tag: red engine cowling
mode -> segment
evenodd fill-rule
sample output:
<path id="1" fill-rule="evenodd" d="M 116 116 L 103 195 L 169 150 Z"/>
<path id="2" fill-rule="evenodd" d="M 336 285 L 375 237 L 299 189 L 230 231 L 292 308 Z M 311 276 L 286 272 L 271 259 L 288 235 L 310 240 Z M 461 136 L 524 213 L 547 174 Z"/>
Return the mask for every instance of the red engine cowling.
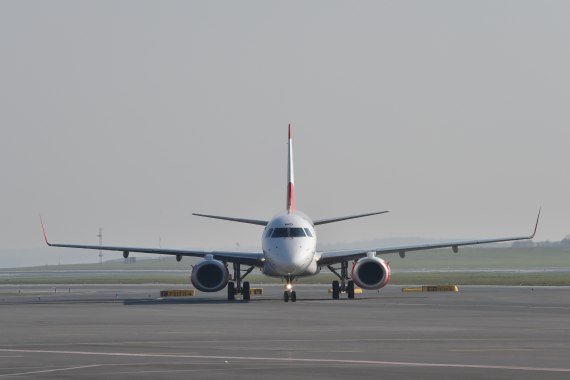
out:
<path id="1" fill-rule="evenodd" d="M 203 260 L 194 266 L 191 275 L 191 281 L 194 287 L 201 291 L 208 292 L 215 292 L 224 288 L 227 284 L 229 280 L 229 274 L 226 266 L 221 261 L 211 259 L 213 260 Z"/>
<path id="2" fill-rule="evenodd" d="M 388 284 L 391 274 L 390 268 L 387 262 L 377 257 L 366 257 L 357 261 L 354 265 L 352 271 L 352 278 L 355 284 L 361 288 L 369 290 L 374 290 L 379 289 Z"/>

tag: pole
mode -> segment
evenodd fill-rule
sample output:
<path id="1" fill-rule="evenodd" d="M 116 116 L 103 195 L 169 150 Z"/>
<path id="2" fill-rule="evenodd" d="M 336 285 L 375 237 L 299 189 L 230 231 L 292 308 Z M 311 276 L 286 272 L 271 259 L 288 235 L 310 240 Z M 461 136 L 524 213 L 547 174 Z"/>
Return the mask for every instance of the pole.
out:
<path id="1" fill-rule="evenodd" d="M 99 234 L 97 235 L 99 239 L 99 245 L 102 246 L 102 239 L 103 237 L 102 228 L 99 228 Z M 102 250 L 99 250 L 99 263 L 102 264 L 103 255 Z"/>

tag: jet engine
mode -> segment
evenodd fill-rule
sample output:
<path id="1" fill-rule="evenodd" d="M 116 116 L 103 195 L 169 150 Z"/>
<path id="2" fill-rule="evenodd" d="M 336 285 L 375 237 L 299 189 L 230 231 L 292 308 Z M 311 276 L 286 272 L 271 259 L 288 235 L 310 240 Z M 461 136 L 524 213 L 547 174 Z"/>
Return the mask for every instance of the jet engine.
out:
<path id="1" fill-rule="evenodd" d="M 195 265 L 191 273 L 191 281 L 195 288 L 204 292 L 215 292 L 224 288 L 227 284 L 229 280 L 229 274 L 225 264 L 217 260 L 212 259 L 208 260 L 204 260 Z"/>
<path id="2" fill-rule="evenodd" d="M 369 290 L 374 290 L 379 289 L 388 284 L 391 274 L 390 268 L 387 262 L 377 257 L 366 257 L 357 261 L 354 265 L 352 271 L 352 278 L 355 284 L 361 288 Z"/>

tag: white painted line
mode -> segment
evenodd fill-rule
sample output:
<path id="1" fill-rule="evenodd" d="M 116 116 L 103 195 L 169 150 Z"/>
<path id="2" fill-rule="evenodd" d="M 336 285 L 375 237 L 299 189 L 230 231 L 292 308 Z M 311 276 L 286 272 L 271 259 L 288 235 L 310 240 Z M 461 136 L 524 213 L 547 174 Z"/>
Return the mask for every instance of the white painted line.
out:
<path id="1" fill-rule="evenodd" d="M 324 359 L 269 357 L 251 357 L 208 355 L 165 354 L 161 353 L 122 353 L 118 352 L 72 351 L 35 350 L 0 349 L 0 352 L 34 353 L 49 354 L 76 355 L 107 356 L 130 357 L 153 357 L 174 358 L 201 359 L 232 360 L 247 360 L 266 361 L 289 362 L 324 363 L 335 363 L 388 366 L 428 367 L 486 369 L 505 370 L 528 371 L 551 372 L 566 372 L 570 373 L 570 368 L 531 367 L 521 366 L 491 365 L 469 364 L 437 363 L 413 362 L 388 361 L 332 359 Z"/>
<path id="2" fill-rule="evenodd" d="M 513 342 L 522 341 L 522 338 L 363 338 L 353 339 L 348 338 L 344 339 L 264 339 L 216 340 L 192 340 L 192 344 L 199 344 L 212 343 L 229 345 L 233 343 L 238 344 L 242 347 L 244 343 L 276 343 L 281 342 L 285 343 L 306 342 L 465 342 L 469 341 L 478 342 Z M 129 345 L 127 344 L 145 345 L 167 344 L 174 345 L 186 345 L 187 341 L 155 340 L 144 340 L 136 341 L 129 340 L 125 341 L 103 342 L 78 342 L 73 344 L 78 345 L 101 346 Z M 4 345 L 0 344 L 0 347 L 18 347 L 22 348 L 30 346 L 35 347 L 69 346 L 69 343 L 41 343 L 39 344 L 29 343 L 27 344 L 18 344 Z M 318 330 L 321 331 L 329 331 L 327 330 Z"/>
<path id="3" fill-rule="evenodd" d="M 101 366 L 101 364 L 96 364 L 98 365 L 87 365 L 83 366 L 71 367 L 55 369 L 44 370 L 25 372 L 16 373 L 4 374 L 0 374 L 0 377 L 16 376 L 23 375 L 38 374 L 43 373 L 47 373 L 64 371 L 68 371 L 77 369 L 81 369 Z"/>

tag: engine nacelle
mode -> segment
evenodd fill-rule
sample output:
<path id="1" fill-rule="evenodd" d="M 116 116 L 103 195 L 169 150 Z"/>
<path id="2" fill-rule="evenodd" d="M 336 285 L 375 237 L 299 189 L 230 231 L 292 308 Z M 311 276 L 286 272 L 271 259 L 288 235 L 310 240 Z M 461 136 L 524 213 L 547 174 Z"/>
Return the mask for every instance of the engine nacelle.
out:
<path id="1" fill-rule="evenodd" d="M 194 266 L 191 275 L 191 281 L 195 288 L 204 292 L 216 292 L 224 288 L 227 284 L 229 280 L 229 274 L 226 266 L 221 261 L 210 259 L 212 260 L 203 260 Z"/>
<path id="2" fill-rule="evenodd" d="M 355 284 L 361 288 L 369 290 L 374 290 L 379 289 L 388 284 L 391 274 L 390 268 L 387 262 L 377 257 L 366 257 L 357 261 L 354 265 L 352 271 L 352 278 Z"/>

